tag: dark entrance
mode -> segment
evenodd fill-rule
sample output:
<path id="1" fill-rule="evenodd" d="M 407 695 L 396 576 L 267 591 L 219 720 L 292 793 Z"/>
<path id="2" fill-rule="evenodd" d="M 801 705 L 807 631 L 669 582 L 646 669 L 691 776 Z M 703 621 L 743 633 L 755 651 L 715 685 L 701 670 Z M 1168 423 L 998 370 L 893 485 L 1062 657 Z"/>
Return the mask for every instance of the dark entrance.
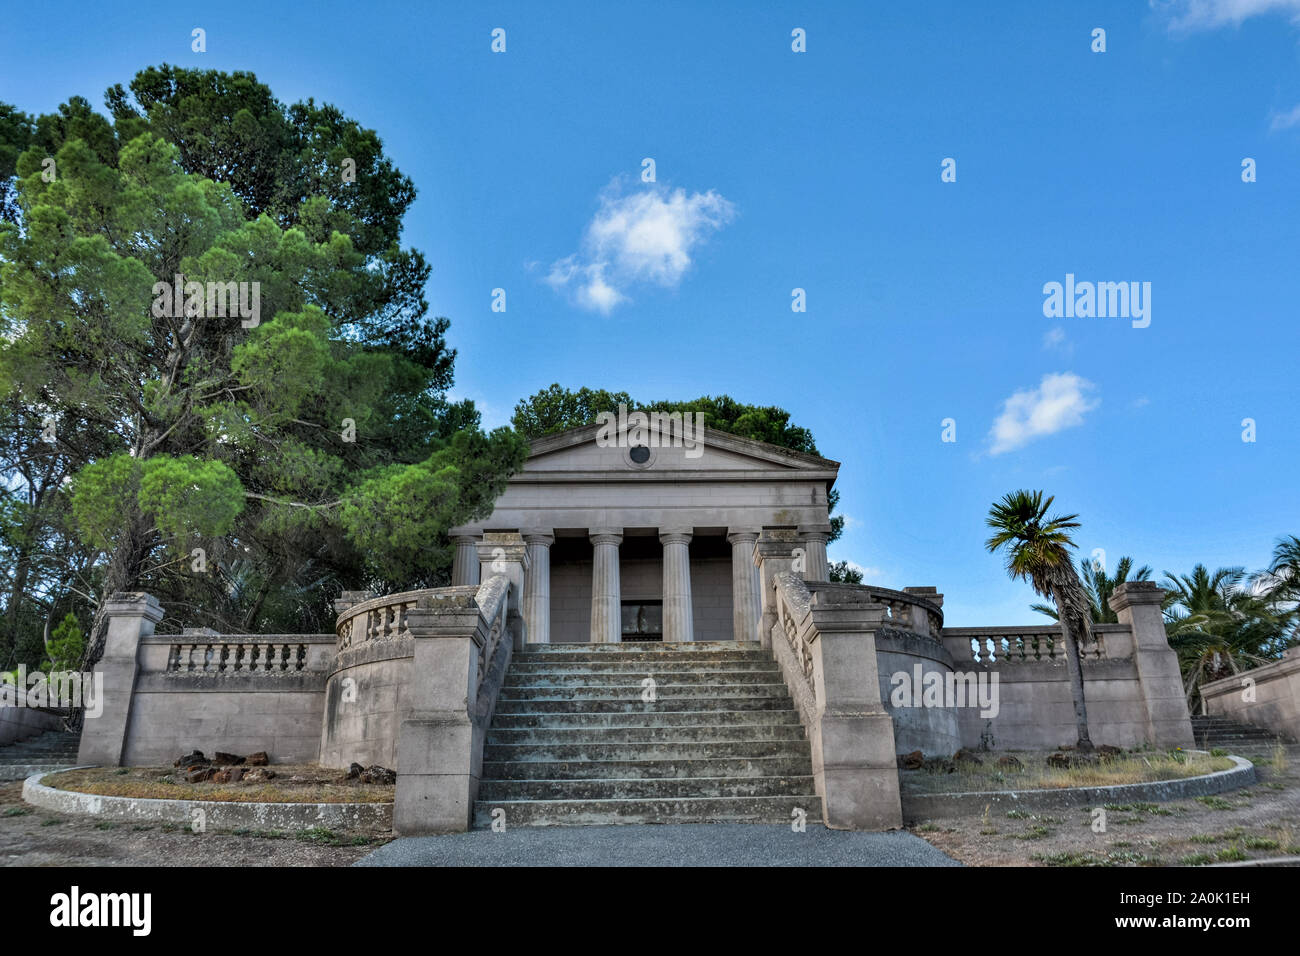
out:
<path id="1" fill-rule="evenodd" d="M 663 638 L 662 600 L 653 601 L 621 601 L 621 642 L 661 642 Z"/>

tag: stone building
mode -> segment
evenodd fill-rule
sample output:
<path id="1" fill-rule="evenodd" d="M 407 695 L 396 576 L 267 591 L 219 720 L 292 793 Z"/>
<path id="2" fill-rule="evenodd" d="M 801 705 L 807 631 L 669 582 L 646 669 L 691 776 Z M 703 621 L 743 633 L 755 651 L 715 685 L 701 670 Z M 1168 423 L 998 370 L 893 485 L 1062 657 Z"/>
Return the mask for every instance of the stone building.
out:
<path id="1" fill-rule="evenodd" d="M 706 429 L 694 449 L 686 448 L 679 419 L 662 430 L 648 427 L 643 438 L 602 443 L 599 424 L 536 440 L 523 470 L 512 478 L 489 518 L 451 530 L 457 547 L 452 584 L 479 584 L 481 571 L 478 549 L 485 531 L 521 532 L 530 564 L 523 599 L 528 643 L 611 643 L 625 641 L 757 641 L 761 609 L 754 546 L 763 527 L 783 527 L 796 531 L 808 580 L 827 579 L 828 493 L 837 476 L 839 463 Z"/>
<path id="2" fill-rule="evenodd" d="M 664 417 L 612 430 L 608 422 L 538 439 L 488 517 L 452 530 L 456 548 L 452 586 L 390 595 L 344 592 L 334 633 L 318 635 L 153 634 L 163 612 L 148 594 L 115 595 L 102 662 L 108 699 L 103 716 L 86 722 L 79 759 L 82 764 L 156 765 L 188 750 L 270 753 L 274 763 L 379 764 L 397 769 L 395 828 L 406 835 L 464 829 L 503 816 L 513 825 L 725 821 L 789 822 L 793 813 L 840 828 L 896 828 L 905 816 L 896 761 L 902 753 L 951 754 L 960 748 L 1040 749 L 1073 742 L 1077 728 L 1059 626 L 949 627 L 937 587 L 884 588 L 827 581 L 828 496 L 839 464 Z M 1129 581 L 1110 599 L 1120 623 L 1097 625 L 1081 651 L 1091 737 L 1100 745 L 1192 746 L 1192 734 L 1176 660 L 1165 639 L 1158 587 Z"/>

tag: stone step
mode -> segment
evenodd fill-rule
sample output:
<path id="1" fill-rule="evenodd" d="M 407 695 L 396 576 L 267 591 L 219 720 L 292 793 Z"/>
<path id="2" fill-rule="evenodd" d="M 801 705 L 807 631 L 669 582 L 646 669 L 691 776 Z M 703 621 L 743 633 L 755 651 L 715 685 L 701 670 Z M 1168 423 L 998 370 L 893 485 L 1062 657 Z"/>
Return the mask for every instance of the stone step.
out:
<path id="1" fill-rule="evenodd" d="M 498 697 L 499 706 L 514 701 L 567 701 L 640 700 L 643 689 L 639 683 L 634 685 L 557 687 L 537 687 L 503 686 Z M 711 699 L 760 698 L 789 699 L 788 687 L 783 683 L 729 684 L 715 684 L 705 687 L 698 685 L 679 685 L 656 682 L 655 693 L 659 701 L 677 698 L 695 698 L 706 688 Z"/>
<path id="2" fill-rule="evenodd" d="M 576 687 L 635 689 L 639 693 L 646 678 L 653 679 L 657 687 L 731 686 L 750 685 L 785 686 L 778 673 L 765 671 L 724 671 L 706 670 L 666 673 L 642 669 L 622 673 L 510 674 L 503 684 L 503 690 Z"/>
<path id="3" fill-rule="evenodd" d="M 715 710 L 703 711 L 683 710 L 668 712 L 546 712 L 540 713 L 496 712 L 492 724 L 492 730 L 529 729 L 584 729 L 653 727 L 658 728 L 708 726 L 753 728 L 779 726 L 794 726 L 802 728 L 798 714 L 792 709 L 770 710 Z"/>
<path id="4" fill-rule="evenodd" d="M 76 765 L 76 760 L 55 762 L 42 762 L 26 764 L 0 765 L 0 782 L 11 782 L 23 780 L 34 774 L 41 773 L 46 773 L 69 768 Z"/>
<path id="5" fill-rule="evenodd" d="M 493 780 L 482 783 L 479 792 L 480 802 L 532 800 L 633 800 L 702 797 L 774 797 L 815 793 L 812 775 L 799 776 L 764 777 L 616 778 L 581 780 L 530 779 L 526 780 Z"/>
<path id="6" fill-rule="evenodd" d="M 639 698 L 615 699 L 544 699 L 500 700 L 497 705 L 506 714 L 593 714 L 630 713 L 643 714 L 712 711 L 748 711 L 791 710 L 791 702 L 788 697 L 764 696 L 740 696 L 723 698 L 692 696 L 661 697 L 656 702 L 643 702 Z"/>
<path id="7" fill-rule="evenodd" d="M 811 774 L 811 758 L 806 754 L 750 757 L 728 757 L 685 759 L 648 759 L 483 761 L 482 783 L 492 780 L 585 780 L 642 778 L 647 779 L 671 778 L 676 779 L 710 778 L 729 775 L 736 778 L 802 776 Z"/>
<path id="8" fill-rule="evenodd" d="M 588 741 L 602 744 L 651 741 L 656 743 L 745 741 L 757 738 L 766 739 L 803 741 L 806 737 L 802 726 L 797 723 L 760 725 L 698 725 L 609 727 L 533 728 L 495 728 L 488 730 L 487 745 L 570 744 Z"/>
<path id="9" fill-rule="evenodd" d="M 723 663 L 764 662 L 772 660 L 770 655 L 745 651 L 681 651 L 669 650 L 656 652 L 634 651 L 612 652 L 562 651 L 543 654 L 524 651 L 512 654 L 512 667 L 515 662 L 523 664 L 567 663 L 588 664 L 606 662 L 615 662 L 643 664 L 649 662 L 711 664 Z"/>
<path id="10" fill-rule="evenodd" d="M 541 655 L 564 654 L 576 652 L 600 654 L 663 653 L 701 653 L 732 652 L 765 653 L 760 642 L 714 641 L 697 641 L 693 642 L 646 642 L 602 643 L 527 643 L 520 653 Z"/>
<path id="11" fill-rule="evenodd" d="M 570 761 L 596 761 L 607 760 L 630 761 L 647 760 L 666 761 L 736 757 L 752 758 L 776 756 L 806 757 L 809 752 L 807 741 L 773 740 L 748 740 L 711 743 L 689 742 L 671 743 L 647 742 L 597 743 L 589 741 L 578 744 L 489 745 L 485 749 L 484 762 Z"/>
<path id="12" fill-rule="evenodd" d="M 637 824 L 728 823 L 790 823 L 798 810 L 806 813 L 807 823 L 821 822 L 821 801 L 815 794 L 793 796 L 672 798 L 652 800 L 539 800 L 480 802 L 475 803 L 475 826 L 491 827 L 493 809 L 503 811 L 506 826 L 543 826 Z"/>
<path id="13" fill-rule="evenodd" d="M 701 662 L 693 660 L 672 660 L 628 661 L 615 658 L 595 659 L 584 661 L 553 661 L 549 660 L 520 663 L 518 655 L 511 661 L 509 675 L 545 674 L 550 675 L 573 674 L 594 674 L 645 673 L 649 668 L 655 673 L 694 673 L 701 669 Z M 707 661 L 709 670 L 730 673 L 744 673 L 759 672 L 780 674 L 779 666 L 767 656 L 737 660 Z"/>

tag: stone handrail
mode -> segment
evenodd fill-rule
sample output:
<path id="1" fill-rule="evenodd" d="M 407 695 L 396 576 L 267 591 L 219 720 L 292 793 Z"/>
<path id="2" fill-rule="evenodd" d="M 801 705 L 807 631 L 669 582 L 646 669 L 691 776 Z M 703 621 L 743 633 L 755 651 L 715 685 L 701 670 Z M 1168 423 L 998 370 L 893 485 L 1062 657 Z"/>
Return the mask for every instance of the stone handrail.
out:
<path id="1" fill-rule="evenodd" d="M 411 637 L 407 617 L 409 612 L 423 596 L 430 594 L 431 590 L 426 589 L 398 593 L 379 597 L 370 596 L 367 592 L 345 592 L 344 597 L 334 603 L 339 613 L 336 623 L 338 650 L 343 651 L 370 641 L 388 641 Z M 365 598 L 357 603 L 356 597 Z M 438 591 L 447 589 L 432 589 Z"/>
<path id="2" fill-rule="evenodd" d="M 940 637 L 956 663 L 1005 664 L 1060 663 L 1065 661 L 1064 640 L 1061 625 L 1030 626 L 943 628 Z M 1080 656 L 1085 661 L 1125 659 L 1132 655 L 1132 637 L 1130 628 L 1122 624 L 1093 624 L 1090 640 L 1080 646 Z"/>
<path id="3" fill-rule="evenodd" d="M 187 630 L 178 636 L 172 635 L 147 640 L 145 644 L 167 643 L 168 651 L 164 672 L 170 675 L 236 675 L 251 677 L 322 671 L 326 668 L 335 638 L 332 634 L 223 635 L 208 630 Z M 317 647 L 322 652 L 312 653 Z"/>
<path id="4" fill-rule="evenodd" d="M 890 589 L 872 585 L 835 582 L 809 582 L 806 587 L 813 592 L 826 592 L 854 602 L 870 603 L 883 605 L 887 612 L 885 625 L 936 639 L 940 637 L 943 627 L 943 614 L 940 605 L 920 594 Z M 934 589 L 923 589 L 928 592 Z"/>

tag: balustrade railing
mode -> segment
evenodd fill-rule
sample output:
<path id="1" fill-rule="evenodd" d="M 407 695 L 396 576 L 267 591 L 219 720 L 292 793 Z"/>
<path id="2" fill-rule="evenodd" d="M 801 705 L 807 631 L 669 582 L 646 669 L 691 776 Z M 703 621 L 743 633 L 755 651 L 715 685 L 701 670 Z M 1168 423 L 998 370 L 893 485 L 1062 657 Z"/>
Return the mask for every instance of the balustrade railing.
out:
<path id="1" fill-rule="evenodd" d="M 1046 662 L 1061 662 L 1065 660 L 1065 641 L 1060 626 L 1021 626 L 994 628 L 985 627 L 963 628 L 944 628 L 941 634 L 943 642 L 955 660 L 986 664 L 1004 664 L 1009 665 Z M 1093 625 L 1091 636 L 1079 648 L 1082 661 L 1092 661 L 1127 658 L 1131 653 L 1131 633 L 1125 625 Z"/>
<path id="2" fill-rule="evenodd" d="M 296 673 L 320 669 L 320 655 L 313 659 L 311 648 L 333 640 L 333 635 L 248 635 L 185 634 L 172 639 L 165 669 L 168 674 L 214 675 L 218 674 L 254 676 Z"/>

